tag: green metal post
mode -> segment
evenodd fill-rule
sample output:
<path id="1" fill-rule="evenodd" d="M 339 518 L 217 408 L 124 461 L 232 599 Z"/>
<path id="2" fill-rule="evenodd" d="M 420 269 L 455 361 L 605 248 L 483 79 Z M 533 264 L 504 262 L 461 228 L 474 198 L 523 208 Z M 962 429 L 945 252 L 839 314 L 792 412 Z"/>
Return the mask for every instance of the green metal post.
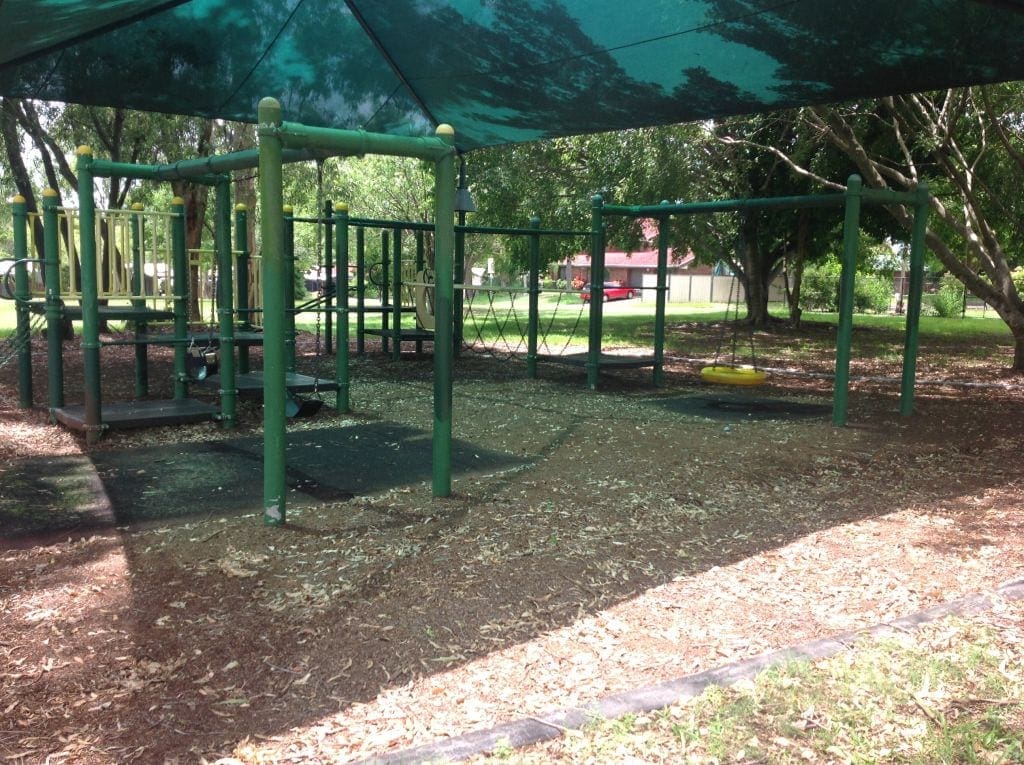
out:
<path id="1" fill-rule="evenodd" d="M 283 230 L 282 148 L 279 132 L 282 114 L 280 103 L 271 97 L 260 100 L 258 112 L 259 157 L 259 190 L 260 194 L 263 283 L 264 337 L 264 525 L 280 525 L 286 522 L 286 442 L 285 401 L 286 397 L 285 318 L 285 281 L 288 275 L 284 258 L 284 234 Z"/>
<path id="2" fill-rule="evenodd" d="M 361 356 L 365 353 L 365 342 L 364 338 L 365 324 L 365 295 L 366 291 L 365 282 L 365 230 L 362 226 L 356 228 L 356 306 L 357 310 L 356 323 L 356 353 Z"/>
<path id="3" fill-rule="evenodd" d="M 927 221 L 930 205 L 930 195 L 927 185 L 922 183 L 917 187 L 910 255 L 910 280 L 907 299 L 904 355 L 901 385 L 900 412 L 902 416 L 909 416 L 913 413 L 917 355 L 919 342 L 919 324 L 923 286 L 924 254 L 927 229 Z"/>
<path id="4" fill-rule="evenodd" d="M 529 237 L 529 266 L 528 320 L 527 377 L 535 380 L 537 373 L 540 281 L 539 277 L 540 261 L 540 233 L 532 233 Z M 539 231 L 541 219 L 536 215 L 531 217 L 529 222 L 530 228 Z"/>
<path id="5" fill-rule="evenodd" d="M 144 208 L 140 202 L 130 206 L 133 213 L 130 218 L 131 226 L 132 271 L 131 286 L 133 297 L 132 306 L 141 309 L 145 308 L 144 291 L 145 280 L 143 270 L 142 245 L 142 230 L 141 215 Z M 139 342 L 135 347 L 135 394 L 138 399 L 148 395 L 148 344 Z M 136 338 L 146 333 L 148 328 L 146 320 L 139 320 L 134 323 Z"/>
<path id="6" fill-rule="evenodd" d="M 600 194 L 592 197 L 591 256 L 591 279 L 589 303 L 589 337 L 588 352 L 586 364 L 588 389 L 597 390 L 602 346 L 603 324 L 603 312 L 605 248 L 603 214 L 603 200 Z"/>
<path id="7" fill-rule="evenodd" d="M 215 186 L 215 245 L 218 275 L 217 284 L 217 296 L 220 340 L 219 347 L 219 369 L 221 408 L 221 421 L 224 428 L 233 428 L 236 424 L 237 389 L 236 384 L 234 318 L 233 302 L 234 290 L 232 274 L 231 209 L 231 181 L 228 175 Z"/>
<path id="8" fill-rule="evenodd" d="M 383 353 L 388 353 L 390 340 L 388 333 L 390 326 L 390 316 L 386 309 L 390 293 L 390 279 L 389 270 L 391 266 L 390 255 L 390 237 L 388 231 L 381 231 L 381 283 L 380 288 L 381 316 L 381 344 Z"/>
<path id="9" fill-rule="evenodd" d="M 32 358 L 31 349 L 31 318 L 28 302 L 31 298 L 27 266 L 28 253 L 27 236 L 27 210 L 25 197 L 19 194 L 12 199 L 14 253 L 15 261 L 15 289 L 18 354 L 18 372 L 19 406 L 23 408 L 32 408 L 33 402 Z"/>
<path id="10" fill-rule="evenodd" d="M 334 228 L 337 233 L 335 240 L 336 254 L 335 261 L 338 269 L 336 310 L 338 335 L 335 376 L 338 387 L 336 406 L 337 412 L 350 412 L 349 336 L 348 229 L 348 205 L 341 203 L 334 205 Z"/>
<path id="11" fill-rule="evenodd" d="M 296 370 L 296 330 L 295 299 L 295 262 L 294 239 L 294 213 L 291 205 L 284 205 L 283 210 L 283 258 L 286 280 L 283 284 L 285 307 L 285 347 L 286 371 L 293 374 Z"/>
<path id="12" fill-rule="evenodd" d="M 847 185 L 843 237 L 842 271 L 841 275 L 833 411 L 833 425 L 844 426 L 847 421 L 853 317 L 854 285 L 859 239 L 859 225 L 862 189 L 862 179 L 857 175 L 851 175 Z"/>
<path id="13" fill-rule="evenodd" d="M 655 319 L 654 330 L 654 355 L 653 384 L 658 387 L 663 386 L 664 376 L 663 372 L 664 362 L 665 326 L 666 303 L 668 287 L 667 282 L 667 272 L 669 241 L 669 217 L 660 217 L 659 222 L 658 255 L 657 265 Z M 666 200 L 662 204 L 669 204 Z"/>
<path id="14" fill-rule="evenodd" d="M 188 337 L 188 297 L 189 279 L 188 256 L 186 242 L 186 228 L 184 200 L 180 197 L 174 197 L 171 202 L 171 224 L 172 246 L 174 336 L 177 341 L 174 347 L 174 400 L 182 400 L 186 399 L 188 380 L 186 366 L 187 349 L 185 343 Z"/>
<path id="15" fill-rule="evenodd" d="M 322 307 L 324 314 L 324 351 L 328 354 L 333 353 L 333 336 L 335 293 L 334 260 L 334 245 L 333 241 L 334 229 L 334 221 L 332 217 L 334 210 L 334 204 L 328 199 L 323 210 L 324 242 L 324 267 L 325 271 L 324 292 L 324 303 Z"/>
<path id="16" fill-rule="evenodd" d="M 250 309 L 252 305 L 249 294 L 249 276 L 250 256 L 248 245 L 247 206 L 240 203 L 235 206 L 235 224 L 234 245 L 237 252 L 236 261 L 236 283 L 237 303 L 236 309 L 240 318 L 240 330 L 245 331 L 252 331 L 252 326 Z M 248 374 L 250 369 L 249 343 L 240 343 L 238 347 L 238 374 Z"/>
<path id="17" fill-rule="evenodd" d="M 398 361 L 401 357 L 401 340 L 400 336 L 402 320 L 402 240 L 400 228 L 395 228 L 393 232 L 392 275 L 392 306 L 393 338 L 392 359 Z"/>
<path id="18" fill-rule="evenodd" d="M 435 164 L 435 320 L 434 365 L 434 415 L 432 448 L 433 464 L 432 488 L 434 497 L 447 497 L 451 494 L 452 450 L 453 353 L 454 233 L 456 176 L 454 141 L 454 130 L 449 124 L 438 125 L 436 134 L 450 148 Z"/>
<path id="19" fill-rule="evenodd" d="M 50 411 L 64 406 L 65 401 L 63 375 L 62 339 L 63 335 L 62 318 L 63 311 L 62 306 L 59 267 L 59 225 L 57 211 L 58 196 L 55 189 L 45 189 L 42 196 L 45 299 L 45 312 L 47 328 L 48 404 Z M 74 268 L 74 264 L 69 262 L 69 268 Z"/>
<path id="20" fill-rule="evenodd" d="M 81 261 L 82 325 L 82 337 L 84 384 L 84 426 L 87 444 L 97 443 L 102 434 L 98 284 L 97 273 L 96 225 L 93 176 L 91 165 L 93 159 L 91 149 L 83 146 L 77 149 L 77 165 L 80 235 L 79 252 Z"/>
<path id="21" fill-rule="evenodd" d="M 453 300 L 453 315 L 454 319 L 453 334 L 453 352 L 455 359 L 461 355 L 464 335 L 464 304 L 465 290 L 461 288 L 454 291 Z M 466 211 L 460 210 L 456 212 L 458 225 L 455 235 L 455 250 L 453 272 L 459 283 L 465 283 L 465 233 L 462 229 L 466 223 Z"/>
<path id="22" fill-rule="evenodd" d="M 422 274 L 425 268 L 425 254 L 424 231 L 418 230 L 414 232 L 415 244 L 415 265 L 414 274 Z M 421 355 L 423 351 L 423 341 L 417 338 L 415 346 L 417 356 Z M 458 292 L 456 292 L 456 302 L 458 302 Z"/>

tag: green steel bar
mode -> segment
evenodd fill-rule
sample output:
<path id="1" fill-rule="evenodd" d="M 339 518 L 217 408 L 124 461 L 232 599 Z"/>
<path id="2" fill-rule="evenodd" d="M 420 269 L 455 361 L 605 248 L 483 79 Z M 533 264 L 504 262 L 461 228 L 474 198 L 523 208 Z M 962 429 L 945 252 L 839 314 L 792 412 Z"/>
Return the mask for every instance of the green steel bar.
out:
<path id="1" fill-rule="evenodd" d="M 235 224 L 234 245 L 237 252 L 236 259 L 237 292 L 236 309 L 240 319 L 240 330 L 245 331 L 252 331 L 251 315 L 250 311 L 251 305 L 249 290 L 249 274 L 250 256 L 248 244 L 247 209 L 245 204 L 240 203 L 235 206 Z M 246 342 L 238 345 L 237 353 L 238 357 L 238 373 L 247 374 L 250 370 L 250 361 L 249 346 Z"/>
<path id="2" fill-rule="evenodd" d="M 290 148 L 319 150 L 337 155 L 361 156 L 367 154 L 378 154 L 416 158 L 436 162 L 447 155 L 449 148 L 440 137 L 409 137 L 371 133 L 361 131 L 324 128 L 286 122 L 278 130 L 278 136 L 283 147 Z"/>
<path id="3" fill-rule="evenodd" d="M 226 176 L 215 186 L 215 245 L 217 264 L 217 296 L 220 340 L 219 345 L 219 369 L 221 408 L 221 421 L 224 428 L 233 428 L 236 424 L 237 387 L 236 386 L 234 316 L 233 304 L 234 288 L 232 276 L 232 248 L 231 233 L 232 221 L 230 176 Z"/>
<path id="4" fill-rule="evenodd" d="M 435 167 L 435 326 L 434 349 L 434 414 L 432 444 L 432 489 L 434 497 L 446 497 L 451 494 L 452 472 L 453 334 L 454 254 L 454 234 L 456 175 L 454 141 L 454 130 L 450 125 L 442 124 L 436 130 L 437 138 L 446 149 L 438 158 Z"/>
<path id="5" fill-rule="evenodd" d="M 107 177 L 114 176 L 146 180 L 163 181 L 186 179 L 196 183 L 215 186 L 219 181 L 219 176 L 229 171 L 257 168 L 259 160 L 259 149 L 251 149 L 225 154 L 179 161 L 174 163 L 157 165 L 140 165 L 99 159 L 95 160 L 94 177 Z M 305 161 L 322 157 L 322 152 L 303 150 L 284 150 L 282 154 L 282 161 L 287 163 Z"/>
<path id="6" fill-rule="evenodd" d="M 605 214 L 638 217 L 652 217 L 660 215 L 690 215 L 720 212 L 760 209 L 841 207 L 844 203 L 844 193 L 761 198 L 719 200 L 685 203 L 646 205 L 605 205 Z"/>
<path id="7" fill-rule="evenodd" d="M 264 342 L 264 507 L 263 522 L 267 525 L 280 525 L 286 522 L 286 456 L 285 449 L 286 421 L 285 414 L 286 392 L 285 317 L 284 285 L 287 275 L 284 256 L 283 205 L 282 174 L 282 145 L 278 136 L 282 113 L 280 103 L 271 97 L 260 100 L 258 111 L 260 205 L 263 212 L 261 216 Z"/>
<path id="8" fill-rule="evenodd" d="M 329 355 L 333 352 L 333 337 L 335 290 L 333 239 L 334 231 L 334 206 L 331 200 L 325 201 L 324 218 L 322 222 L 324 229 L 324 266 L 325 272 L 323 309 L 324 313 L 324 352 Z"/>
<path id="9" fill-rule="evenodd" d="M 454 320 L 453 333 L 453 354 L 456 359 L 461 355 L 464 335 L 464 298 L 465 294 L 463 289 L 455 289 L 453 297 L 453 316 Z M 466 211 L 457 210 L 457 224 L 455 230 L 455 248 L 453 272 L 461 283 L 464 279 L 465 273 L 465 232 Z"/>
<path id="10" fill-rule="evenodd" d="M 833 422 L 834 426 L 843 426 L 847 423 L 853 314 L 854 286 L 859 239 L 859 229 L 862 183 L 860 176 L 851 175 L 847 185 L 843 235 L 842 271 L 841 275 L 835 376 L 834 383 Z"/>
<path id="11" fill-rule="evenodd" d="M 342 203 L 334 205 L 334 229 L 337 233 L 335 240 L 336 255 L 335 260 L 338 270 L 336 310 L 338 335 L 335 376 L 338 387 L 336 402 L 336 411 L 344 413 L 350 412 L 349 329 L 348 226 L 348 206 Z"/>
<path id="12" fill-rule="evenodd" d="M 31 298 L 27 266 L 28 255 L 27 222 L 27 210 L 25 197 L 19 194 L 12 198 L 14 254 L 15 260 L 15 288 L 18 355 L 18 373 L 19 407 L 24 408 L 32 408 L 33 402 L 32 358 L 31 343 L 31 317 L 28 302 Z"/>
<path id="13" fill-rule="evenodd" d="M 171 202 L 171 211 L 173 215 L 171 222 L 172 248 L 174 336 L 177 341 L 174 347 L 174 400 L 182 400 L 186 399 L 188 380 L 186 366 L 188 328 L 188 300 L 189 276 L 184 199 L 175 196 Z"/>
<path id="14" fill-rule="evenodd" d="M 286 371 L 293 374 L 296 370 L 296 328 L 295 301 L 295 262 L 293 209 L 291 205 L 284 205 L 283 210 L 283 257 L 286 279 L 283 284 L 285 305 L 285 347 Z"/>
<path id="15" fill-rule="evenodd" d="M 434 231 L 434 223 L 418 221 L 402 221 L 351 217 L 350 225 L 371 228 L 385 228 L 390 229 L 399 228 L 412 231 Z M 456 233 L 531 236 L 538 232 L 526 227 L 507 227 L 468 225 L 460 223 L 455 226 Z M 539 232 L 541 236 L 588 236 L 591 232 L 584 230 L 543 229 Z"/>
<path id="16" fill-rule="evenodd" d="M 527 355 L 527 377 L 535 380 L 537 373 L 540 280 L 539 276 L 540 264 L 540 218 L 533 215 L 530 219 L 530 226 L 535 232 L 529 239 L 529 289 L 528 312 Z"/>
<path id="17" fill-rule="evenodd" d="M 425 244 L 423 231 L 414 231 L 415 251 L 415 259 L 414 263 L 415 267 L 414 274 L 420 274 L 424 271 L 425 265 Z M 417 339 L 415 345 L 416 354 L 421 355 L 423 351 L 423 341 Z M 458 291 L 455 296 L 457 301 L 459 297 Z"/>
<path id="18" fill-rule="evenodd" d="M 81 279 L 82 339 L 84 379 L 84 427 L 87 445 L 97 443 L 102 433 L 98 287 L 97 270 L 96 224 L 93 175 L 91 169 L 93 159 L 90 147 L 81 146 L 76 150 L 79 206 Z"/>
<path id="19" fill-rule="evenodd" d="M 382 307 L 386 306 L 390 293 L 390 276 L 389 271 L 391 266 L 390 253 L 390 239 L 388 230 L 383 230 L 381 234 L 381 283 L 379 287 L 380 301 Z M 381 312 L 381 345 L 383 353 L 388 353 L 390 339 L 387 332 L 390 327 L 390 315 L 385 311 Z"/>
<path id="20" fill-rule="evenodd" d="M 131 217 L 131 236 L 132 270 L 131 284 L 132 294 L 138 296 L 131 301 L 135 308 L 142 309 L 147 305 L 142 297 L 144 290 L 145 281 L 143 271 L 141 217 L 144 206 L 140 203 L 135 203 L 130 207 L 134 214 Z M 135 362 L 134 366 L 135 380 L 135 392 L 136 398 L 142 398 L 148 395 L 148 344 L 138 342 L 135 346 Z M 134 324 L 136 337 L 147 332 L 147 321 L 138 319 Z"/>
<path id="21" fill-rule="evenodd" d="M 393 336 L 392 359 L 398 361 L 401 357 L 401 341 L 400 337 L 402 318 L 402 242 L 401 229 L 393 229 L 392 275 L 392 328 Z"/>
<path id="22" fill-rule="evenodd" d="M 924 255 L 928 216 L 930 205 L 930 195 L 927 185 L 922 183 L 916 190 L 917 197 L 914 207 L 914 216 L 910 258 L 910 280 L 907 301 L 905 339 L 900 402 L 900 412 L 902 416 L 909 416 L 913 413 L 917 355 L 919 342 L 919 324 L 923 286 Z"/>
<path id="23" fill-rule="evenodd" d="M 356 230 L 356 306 L 357 310 L 356 321 L 356 353 L 361 356 L 365 353 L 365 341 L 364 337 L 365 323 L 365 295 L 366 291 L 365 282 L 365 229 L 359 226 Z"/>
<path id="24" fill-rule="evenodd" d="M 63 377 L 63 365 L 62 344 L 63 332 L 62 321 L 63 313 L 61 295 L 59 264 L 59 239 L 60 235 L 57 211 L 58 199 L 57 190 L 47 188 L 42 194 L 45 301 L 45 311 L 47 331 L 48 406 L 51 411 L 64 406 L 65 400 Z M 74 268 L 74 263 L 69 263 L 69 268 Z"/>
<path id="25" fill-rule="evenodd" d="M 600 194 L 592 197 L 591 264 L 589 310 L 589 316 L 588 351 L 586 363 L 588 389 L 596 390 L 598 384 L 603 328 L 603 311 L 605 250 L 603 212 L 603 200 Z"/>
<path id="26" fill-rule="evenodd" d="M 668 252 L 669 248 L 669 220 L 667 216 L 661 216 L 659 220 L 657 272 L 656 281 L 656 297 L 654 335 L 654 356 L 653 383 L 657 388 L 663 385 L 664 377 L 663 373 L 664 359 L 666 302 L 668 289 L 667 282 Z"/>

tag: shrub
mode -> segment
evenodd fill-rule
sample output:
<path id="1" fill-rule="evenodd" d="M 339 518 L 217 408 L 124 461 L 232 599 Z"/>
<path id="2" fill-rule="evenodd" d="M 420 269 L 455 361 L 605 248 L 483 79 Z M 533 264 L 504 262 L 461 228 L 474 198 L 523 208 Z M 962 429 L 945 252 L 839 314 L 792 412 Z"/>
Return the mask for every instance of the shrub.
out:
<path id="1" fill-rule="evenodd" d="M 945 318 L 954 318 L 962 315 L 964 296 L 964 285 L 951 275 L 947 274 L 942 279 L 940 288 L 937 292 L 926 296 L 926 302 L 935 312 L 939 316 Z"/>
<path id="2" fill-rule="evenodd" d="M 857 275 L 854 292 L 854 311 L 859 312 L 868 312 L 883 313 L 888 311 L 893 292 L 893 285 L 891 280 L 882 276 L 864 275 Z"/>
<path id="3" fill-rule="evenodd" d="M 841 268 L 837 261 L 829 261 L 822 264 L 816 264 L 805 269 L 801 284 L 800 304 L 802 309 L 832 312 L 838 311 L 838 297 Z"/>

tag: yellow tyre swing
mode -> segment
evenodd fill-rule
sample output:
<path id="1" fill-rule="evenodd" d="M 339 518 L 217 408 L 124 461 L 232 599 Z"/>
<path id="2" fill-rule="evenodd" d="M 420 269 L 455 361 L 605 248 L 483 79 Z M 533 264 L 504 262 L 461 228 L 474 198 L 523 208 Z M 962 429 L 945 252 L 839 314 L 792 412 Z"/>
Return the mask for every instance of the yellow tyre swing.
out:
<path id="1" fill-rule="evenodd" d="M 750 357 L 750 363 L 738 363 L 737 356 L 738 339 L 740 323 L 739 312 L 739 298 L 738 279 L 732 274 L 725 318 L 723 322 L 712 364 L 701 369 L 700 375 L 703 382 L 713 384 L 735 386 L 756 386 L 765 383 L 768 374 L 763 370 L 758 368 L 752 327 L 747 323 Z M 732 328 L 730 347 L 731 352 L 728 362 L 720 361 L 726 337 L 726 331 L 730 324 Z M 736 296 L 733 301 L 734 287 Z"/>

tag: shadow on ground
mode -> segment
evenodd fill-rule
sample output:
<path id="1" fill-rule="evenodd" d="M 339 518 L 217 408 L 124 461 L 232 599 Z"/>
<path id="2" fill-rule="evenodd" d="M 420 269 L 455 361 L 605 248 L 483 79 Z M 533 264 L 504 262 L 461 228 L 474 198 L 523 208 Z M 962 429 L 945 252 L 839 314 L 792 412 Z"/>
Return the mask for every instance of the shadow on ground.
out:
<path id="1" fill-rule="evenodd" d="M 139 449 L 98 452 L 91 456 L 21 460 L 6 469 L 0 512 L 0 529 L 4 538 L 79 530 L 113 524 L 121 525 L 205 514 L 234 515 L 263 509 L 263 440 L 257 436 L 215 442 L 161 445 Z M 288 503 L 296 507 L 336 502 L 431 480 L 432 442 L 429 431 L 384 422 L 291 432 L 286 443 Z M 452 474 L 461 475 L 505 469 L 524 464 L 513 457 L 458 440 L 453 442 Z"/>

